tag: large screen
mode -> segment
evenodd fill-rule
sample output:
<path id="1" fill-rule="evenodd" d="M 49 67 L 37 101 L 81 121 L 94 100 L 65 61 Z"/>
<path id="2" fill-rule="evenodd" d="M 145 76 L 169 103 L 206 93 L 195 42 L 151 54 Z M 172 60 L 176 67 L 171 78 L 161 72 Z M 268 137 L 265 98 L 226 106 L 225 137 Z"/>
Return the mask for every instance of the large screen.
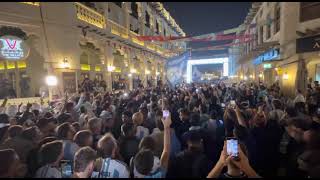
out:
<path id="1" fill-rule="evenodd" d="M 229 63 L 229 59 L 226 57 L 227 58 L 223 58 L 203 59 L 189 60 L 187 64 L 187 83 L 190 83 L 196 81 L 200 81 L 208 79 L 212 79 L 223 76 L 228 76 Z"/>

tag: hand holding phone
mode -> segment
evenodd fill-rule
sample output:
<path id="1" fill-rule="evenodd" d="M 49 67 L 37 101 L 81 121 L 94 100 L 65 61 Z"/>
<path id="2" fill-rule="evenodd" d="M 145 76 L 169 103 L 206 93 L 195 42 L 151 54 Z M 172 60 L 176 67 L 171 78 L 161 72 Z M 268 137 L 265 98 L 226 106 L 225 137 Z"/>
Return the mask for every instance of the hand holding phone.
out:
<path id="1" fill-rule="evenodd" d="M 238 139 L 233 137 L 228 137 L 227 140 L 227 154 L 228 156 L 232 156 L 234 159 L 238 159 L 239 157 L 238 143 Z"/>
<path id="2" fill-rule="evenodd" d="M 163 118 L 166 119 L 169 115 L 169 111 L 167 110 L 163 110 Z"/>

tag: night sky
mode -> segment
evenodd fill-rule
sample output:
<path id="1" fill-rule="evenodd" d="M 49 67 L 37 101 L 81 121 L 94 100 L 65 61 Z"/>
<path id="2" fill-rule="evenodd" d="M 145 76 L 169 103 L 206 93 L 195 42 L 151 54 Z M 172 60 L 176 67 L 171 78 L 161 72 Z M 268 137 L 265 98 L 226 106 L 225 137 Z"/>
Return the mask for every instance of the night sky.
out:
<path id="1" fill-rule="evenodd" d="M 217 32 L 227 29 L 233 28 L 238 26 L 243 23 L 248 11 L 251 6 L 251 2 L 163 2 L 164 6 L 170 13 L 177 23 L 183 30 L 187 36 L 193 36 Z M 217 43 L 211 42 L 194 42 L 189 44 L 188 43 L 188 47 L 195 48 L 217 45 Z M 225 51 L 199 51 L 194 53 L 193 51 L 192 56 L 206 56 L 214 54 L 225 53 Z M 229 43 L 227 42 L 219 41 L 219 44 Z"/>

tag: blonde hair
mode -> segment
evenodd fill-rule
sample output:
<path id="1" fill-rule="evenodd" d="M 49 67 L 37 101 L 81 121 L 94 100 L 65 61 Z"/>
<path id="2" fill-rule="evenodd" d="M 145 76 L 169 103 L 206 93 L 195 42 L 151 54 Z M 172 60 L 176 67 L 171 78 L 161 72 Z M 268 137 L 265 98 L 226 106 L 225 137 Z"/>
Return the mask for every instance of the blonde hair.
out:
<path id="1" fill-rule="evenodd" d="M 140 112 L 136 112 L 138 113 L 134 113 L 132 117 L 133 123 L 136 125 L 141 125 L 142 124 L 144 119 L 143 118 L 143 114 Z"/>

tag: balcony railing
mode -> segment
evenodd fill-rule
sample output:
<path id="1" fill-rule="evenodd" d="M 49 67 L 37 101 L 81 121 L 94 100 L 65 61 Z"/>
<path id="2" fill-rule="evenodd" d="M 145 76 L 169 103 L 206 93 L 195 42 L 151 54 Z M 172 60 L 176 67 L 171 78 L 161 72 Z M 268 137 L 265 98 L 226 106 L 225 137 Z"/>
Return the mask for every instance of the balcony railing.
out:
<path id="1" fill-rule="evenodd" d="M 110 25 L 111 29 L 111 33 L 124 38 L 127 39 L 128 37 L 128 30 L 124 27 L 116 23 L 111 20 L 108 20 L 108 24 Z"/>
<path id="2" fill-rule="evenodd" d="M 103 29 L 104 27 L 105 29 L 105 20 L 104 16 L 92 9 L 80 3 L 76 2 L 75 1 L 75 5 L 77 13 L 77 18 L 90 24 L 98 27 Z"/>
<path id="3" fill-rule="evenodd" d="M 133 42 L 139 45 L 144 46 L 145 42 L 144 44 L 144 41 L 141 41 L 136 37 L 140 35 L 132 31 L 130 31 L 130 35 L 132 42 Z"/>
<path id="4" fill-rule="evenodd" d="M 22 3 L 27 4 L 35 6 L 40 6 L 40 2 L 19 2 Z"/>

